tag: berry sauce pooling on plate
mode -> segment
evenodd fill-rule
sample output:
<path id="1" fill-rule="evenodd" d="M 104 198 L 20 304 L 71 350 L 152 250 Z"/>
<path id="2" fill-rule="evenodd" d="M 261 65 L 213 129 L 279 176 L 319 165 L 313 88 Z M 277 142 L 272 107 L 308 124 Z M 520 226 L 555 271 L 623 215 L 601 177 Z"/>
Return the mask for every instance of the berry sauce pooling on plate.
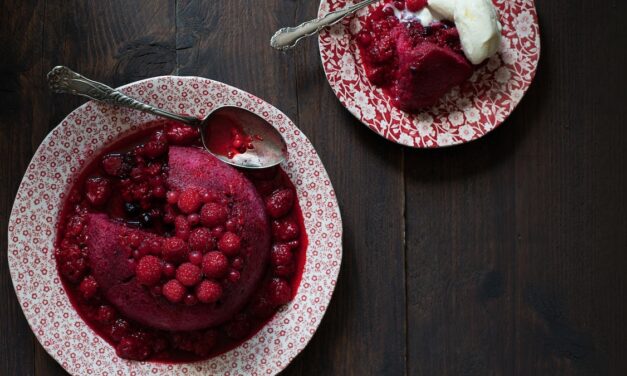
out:
<path id="1" fill-rule="evenodd" d="M 208 358 L 232 349 L 258 331 L 280 307 L 292 299 L 298 287 L 304 264 L 307 239 L 293 184 L 279 167 L 251 172 L 237 172 L 260 199 L 261 214 L 267 218 L 268 256 L 261 268 L 260 276 L 249 296 L 233 315 L 215 325 L 187 330 L 169 330 L 169 325 L 179 328 L 190 323 L 172 322 L 162 323 L 149 312 L 134 311 L 123 303 L 133 299 L 133 294 L 154 300 L 154 307 L 175 312 L 217 310 L 237 291 L 241 290 L 253 267 L 250 241 L 243 218 L 247 218 L 233 201 L 235 196 L 192 185 L 175 188 L 172 183 L 171 155 L 200 154 L 200 138 L 196 130 L 177 123 L 159 121 L 150 125 L 147 130 L 125 138 L 108 148 L 85 169 L 68 194 L 62 212 L 55 253 L 58 271 L 74 306 L 82 318 L 101 336 L 115 348 L 118 355 L 125 359 L 170 362 L 187 362 Z M 110 274 L 125 273 L 122 280 L 110 285 L 108 273 L 102 273 L 100 248 L 114 253 L 104 263 L 105 271 L 112 270 Z M 226 149 L 237 146 L 230 143 Z"/>

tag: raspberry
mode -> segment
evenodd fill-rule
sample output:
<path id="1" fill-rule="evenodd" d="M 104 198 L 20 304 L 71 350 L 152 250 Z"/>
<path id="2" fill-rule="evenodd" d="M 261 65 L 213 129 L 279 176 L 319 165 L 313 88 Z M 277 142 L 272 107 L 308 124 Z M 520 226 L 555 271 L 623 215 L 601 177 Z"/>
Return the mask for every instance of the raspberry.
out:
<path id="1" fill-rule="evenodd" d="M 240 249 L 241 243 L 239 236 L 234 233 L 230 232 L 226 232 L 218 242 L 218 249 L 228 256 L 234 256 L 238 254 Z"/>
<path id="2" fill-rule="evenodd" d="M 284 280 L 279 278 L 273 278 L 268 286 L 268 298 L 270 302 L 276 306 L 279 306 L 285 304 L 291 300 L 291 293 L 292 293 L 290 285 Z"/>
<path id="3" fill-rule="evenodd" d="M 161 172 L 163 165 L 159 162 L 153 162 L 146 166 L 145 166 L 143 171 L 146 175 L 151 177 L 149 181 L 153 187 L 159 185 L 163 183 L 163 179 L 159 176 L 157 175 Z"/>
<path id="4" fill-rule="evenodd" d="M 207 203 L 211 202 L 216 201 L 218 200 L 220 196 L 216 193 L 212 191 L 204 191 L 202 195 L 203 203 Z"/>
<path id="5" fill-rule="evenodd" d="M 166 134 L 167 140 L 171 143 L 175 145 L 188 145 L 192 143 L 198 139 L 200 135 L 197 129 L 180 123 L 168 123 L 166 126 Z"/>
<path id="6" fill-rule="evenodd" d="M 142 338 L 135 335 L 130 336 L 126 336 L 122 338 L 116 347 L 116 354 L 120 357 L 125 359 L 136 360 L 143 360 L 147 358 L 151 355 L 151 349 L 147 341 Z"/>
<path id="7" fill-rule="evenodd" d="M 185 288 L 177 279 L 172 279 L 163 285 L 162 292 L 163 296 L 171 302 L 176 303 L 180 302 L 183 298 L 186 292 Z"/>
<path id="8" fill-rule="evenodd" d="M 122 319 L 117 319 L 113 324 L 111 327 L 110 335 L 115 342 L 120 341 L 122 337 L 126 336 L 129 333 L 131 328 L 129 323 L 126 320 Z"/>
<path id="9" fill-rule="evenodd" d="M 108 179 L 100 177 L 91 177 L 86 180 L 85 185 L 85 193 L 88 200 L 92 205 L 96 207 L 100 207 L 104 205 L 108 200 L 112 193 L 111 188 L 110 182 Z"/>
<path id="10" fill-rule="evenodd" d="M 294 204 L 295 197 L 294 192 L 292 189 L 287 188 L 276 191 L 269 196 L 266 200 L 266 208 L 268 212 L 272 218 L 279 218 L 284 216 L 289 213 L 292 208 Z"/>
<path id="11" fill-rule="evenodd" d="M 146 254 L 160 255 L 162 251 L 162 240 L 157 238 L 153 239 L 145 239 L 140 248 L 145 248 L 144 252 L 149 252 Z"/>
<path id="12" fill-rule="evenodd" d="M 106 305 L 101 305 L 98 309 L 96 313 L 96 321 L 97 321 L 102 324 L 108 324 L 112 323 L 115 319 L 116 315 L 115 309 L 110 306 Z"/>
<path id="13" fill-rule="evenodd" d="M 292 260 L 292 253 L 290 247 L 284 244 L 275 244 L 272 249 L 270 255 L 270 259 L 272 264 L 276 266 L 288 265 Z"/>
<path id="14" fill-rule="evenodd" d="M 187 245 L 182 239 L 174 237 L 166 238 L 163 243 L 163 248 L 162 253 L 164 260 L 171 262 L 180 262 L 186 259 L 187 253 Z"/>
<path id="15" fill-rule="evenodd" d="M 228 260 L 226 256 L 222 253 L 217 251 L 213 251 L 206 254 L 203 259 L 202 264 L 202 270 L 205 276 L 216 279 L 222 278 L 228 270 Z"/>
<path id="16" fill-rule="evenodd" d="M 291 218 L 287 218 L 282 220 L 276 220 L 272 222 L 272 229 L 274 237 L 280 241 L 289 241 L 298 238 L 300 230 L 299 226 L 295 220 Z"/>
<path id="17" fill-rule="evenodd" d="M 132 167 L 127 161 L 124 155 L 120 154 L 108 154 L 102 158 L 101 162 L 101 166 L 105 172 L 107 174 L 113 177 L 122 177 L 128 175 Z"/>
<path id="18" fill-rule="evenodd" d="M 145 256 L 139 260 L 136 269 L 136 277 L 139 283 L 148 286 L 152 286 L 158 283 L 161 278 L 162 268 L 161 264 L 161 260 L 155 256 L 149 255 L 150 256 Z"/>
<path id="19" fill-rule="evenodd" d="M 135 232 L 131 232 L 129 236 L 128 237 L 129 245 L 133 248 L 137 248 L 141 245 L 142 239 L 141 235 L 139 233 Z"/>
<path id="20" fill-rule="evenodd" d="M 80 284 L 79 287 L 79 291 L 80 291 L 83 298 L 88 299 L 92 298 L 97 292 L 98 290 L 98 284 L 95 279 L 91 276 L 86 276 Z"/>
<path id="21" fill-rule="evenodd" d="M 279 265 L 274 267 L 273 270 L 273 275 L 279 277 L 290 277 L 294 274 L 295 268 L 295 266 L 293 262 L 286 265 Z"/>
<path id="22" fill-rule="evenodd" d="M 408 10 L 412 12 L 417 12 L 419 11 L 427 5 L 427 0 L 406 0 L 406 5 Z"/>
<path id="23" fill-rule="evenodd" d="M 133 151 L 135 158 L 136 163 L 139 164 L 143 164 L 144 162 L 143 158 L 142 157 L 144 153 L 144 146 L 142 145 L 138 145 L 134 147 Z"/>
<path id="24" fill-rule="evenodd" d="M 72 283 L 78 283 L 85 274 L 87 269 L 87 264 L 84 253 L 77 245 L 69 243 L 66 245 L 62 244 L 60 249 L 57 250 L 55 254 L 60 273 Z"/>
<path id="25" fill-rule="evenodd" d="M 227 221 L 228 213 L 226 206 L 216 203 L 207 203 L 202 207 L 200 215 L 200 221 L 204 226 L 208 227 L 212 227 L 220 225 Z"/>
<path id="26" fill-rule="evenodd" d="M 145 241 L 140 244 L 140 245 L 137 249 L 133 251 L 133 257 L 137 258 L 141 258 L 145 256 L 150 254 L 150 247 L 149 242 Z"/>
<path id="27" fill-rule="evenodd" d="M 217 283 L 209 280 L 205 280 L 200 283 L 196 289 L 196 295 L 199 301 L 203 303 L 214 303 L 220 299 L 222 295 L 222 287 Z"/>
<path id="28" fill-rule="evenodd" d="M 214 248 L 215 246 L 215 241 L 211 234 L 210 230 L 200 227 L 202 228 L 197 228 L 192 231 L 189 237 L 189 247 L 194 251 L 198 251 L 204 253 Z"/>
<path id="29" fill-rule="evenodd" d="M 298 249 L 300 242 L 297 240 L 293 240 L 284 244 L 289 247 L 289 248 L 293 250 Z"/>
<path id="30" fill-rule="evenodd" d="M 180 215 L 175 218 L 174 224 L 175 228 L 175 236 L 183 240 L 188 240 L 188 239 L 190 235 L 190 226 L 188 222 L 187 221 L 186 217 Z"/>
<path id="31" fill-rule="evenodd" d="M 167 140 L 165 135 L 163 131 L 158 131 L 153 134 L 148 142 L 144 146 L 144 154 L 150 158 L 154 159 L 162 155 L 166 152 L 168 147 Z"/>
<path id="32" fill-rule="evenodd" d="M 182 285 L 190 287 L 196 285 L 201 279 L 201 269 L 197 266 L 193 264 L 188 262 L 189 263 L 184 263 L 180 265 L 177 269 L 176 274 L 176 278 Z"/>
<path id="33" fill-rule="evenodd" d="M 189 188 L 180 193 L 178 200 L 178 206 L 181 211 L 186 214 L 190 214 L 196 212 L 200 207 L 202 203 L 202 197 L 198 190 L 194 188 Z"/>
<path id="34" fill-rule="evenodd" d="M 70 218 L 66 226 L 65 235 L 69 237 L 76 237 L 80 235 L 84 227 L 84 221 L 82 217 L 78 215 L 75 215 Z"/>

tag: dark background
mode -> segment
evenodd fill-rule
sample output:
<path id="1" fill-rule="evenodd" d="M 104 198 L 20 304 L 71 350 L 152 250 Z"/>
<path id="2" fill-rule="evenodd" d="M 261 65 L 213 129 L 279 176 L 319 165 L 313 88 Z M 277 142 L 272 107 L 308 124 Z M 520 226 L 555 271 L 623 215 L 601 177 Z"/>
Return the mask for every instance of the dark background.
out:
<path id="1" fill-rule="evenodd" d="M 356 121 L 337 101 L 323 76 L 315 38 L 305 41 L 293 52 L 280 54 L 268 46 L 269 38 L 277 28 L 316 16 L 317 0 L 109 1 L 61 0 L 0 0 L 0 375 L 52 375 L 65 373 L 36 342 L 17 303 L 6 265 L 7 220 L 22 175 L 43 137 L 84 99 L 50 94 L 44 79 L 53 65 L 64 64 L 87 76 L 116 86 L 147 77 L 168 74 L 195 75 L 223 81 L 266 99 L 290 116 L 316 146 L 336 189 L 344 221 L 344 258 L 337 289 L 323 322 L 310 344 L 283 374 L 287 375 L 627 375 L 627 94 L 627 29 L 625 23 L 626 1 L 539 0 L 537 5 L 542 35 L 542 54 L 535 82 L 513 115 L 497 130 L 477 142 L 442 150 L 412 150 L 387 142 Z"/>

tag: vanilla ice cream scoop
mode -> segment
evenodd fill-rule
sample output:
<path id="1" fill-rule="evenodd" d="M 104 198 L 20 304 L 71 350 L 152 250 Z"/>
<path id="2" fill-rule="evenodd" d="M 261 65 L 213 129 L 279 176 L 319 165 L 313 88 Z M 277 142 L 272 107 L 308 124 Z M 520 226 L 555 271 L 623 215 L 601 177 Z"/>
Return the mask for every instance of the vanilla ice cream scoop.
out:
<path id="1" fill-rule="evenodd" d="M 501 36 L 501 26 L 499 22 L 496 10 L 491 0 L 429 0 L 428 4 L 431 9 L 442 17 L 455 23 L 459 33 L 462 49 L 468 60 L 474 64 L 479 64 L 489 57 L 495 54 L 499 47 Z"/>

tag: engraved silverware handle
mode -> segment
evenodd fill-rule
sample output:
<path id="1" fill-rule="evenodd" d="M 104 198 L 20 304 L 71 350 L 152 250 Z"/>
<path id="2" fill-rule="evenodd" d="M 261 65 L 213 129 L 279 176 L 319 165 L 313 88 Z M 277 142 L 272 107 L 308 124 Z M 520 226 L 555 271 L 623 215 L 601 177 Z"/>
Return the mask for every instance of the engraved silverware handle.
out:
<path id="1" fill-rule="evenodd" d="M 185 124 L 197 127 L 201 124 L 201 120 L 194 117 L 176 114 L 165 111 L 141 102 L 127 96 L 121 92 L 106 85 L 89 79 L 79 74 L 64 66 L 56 66 L 48 73 L 47 77 L 50 88 L 57 93 L 64 93 L 83 96 L 92 99 L 149 113 L 158 116 L 185 123 Z"/>
<path id="2" fill-rule="evenodd" d="M 323 17 L 305 22 L 298 26 L 294 27 L 288 27 L 278 30 L 271 39 L 271 46 L 276 49 L 281 50 L 287 50 L 292 48 L 303 38 L 314 35 L 326 27 L 336 24 L 344 18 L 369 5 L 380 0 L 365 0 L 346 8 L 329 13 Z"/>

